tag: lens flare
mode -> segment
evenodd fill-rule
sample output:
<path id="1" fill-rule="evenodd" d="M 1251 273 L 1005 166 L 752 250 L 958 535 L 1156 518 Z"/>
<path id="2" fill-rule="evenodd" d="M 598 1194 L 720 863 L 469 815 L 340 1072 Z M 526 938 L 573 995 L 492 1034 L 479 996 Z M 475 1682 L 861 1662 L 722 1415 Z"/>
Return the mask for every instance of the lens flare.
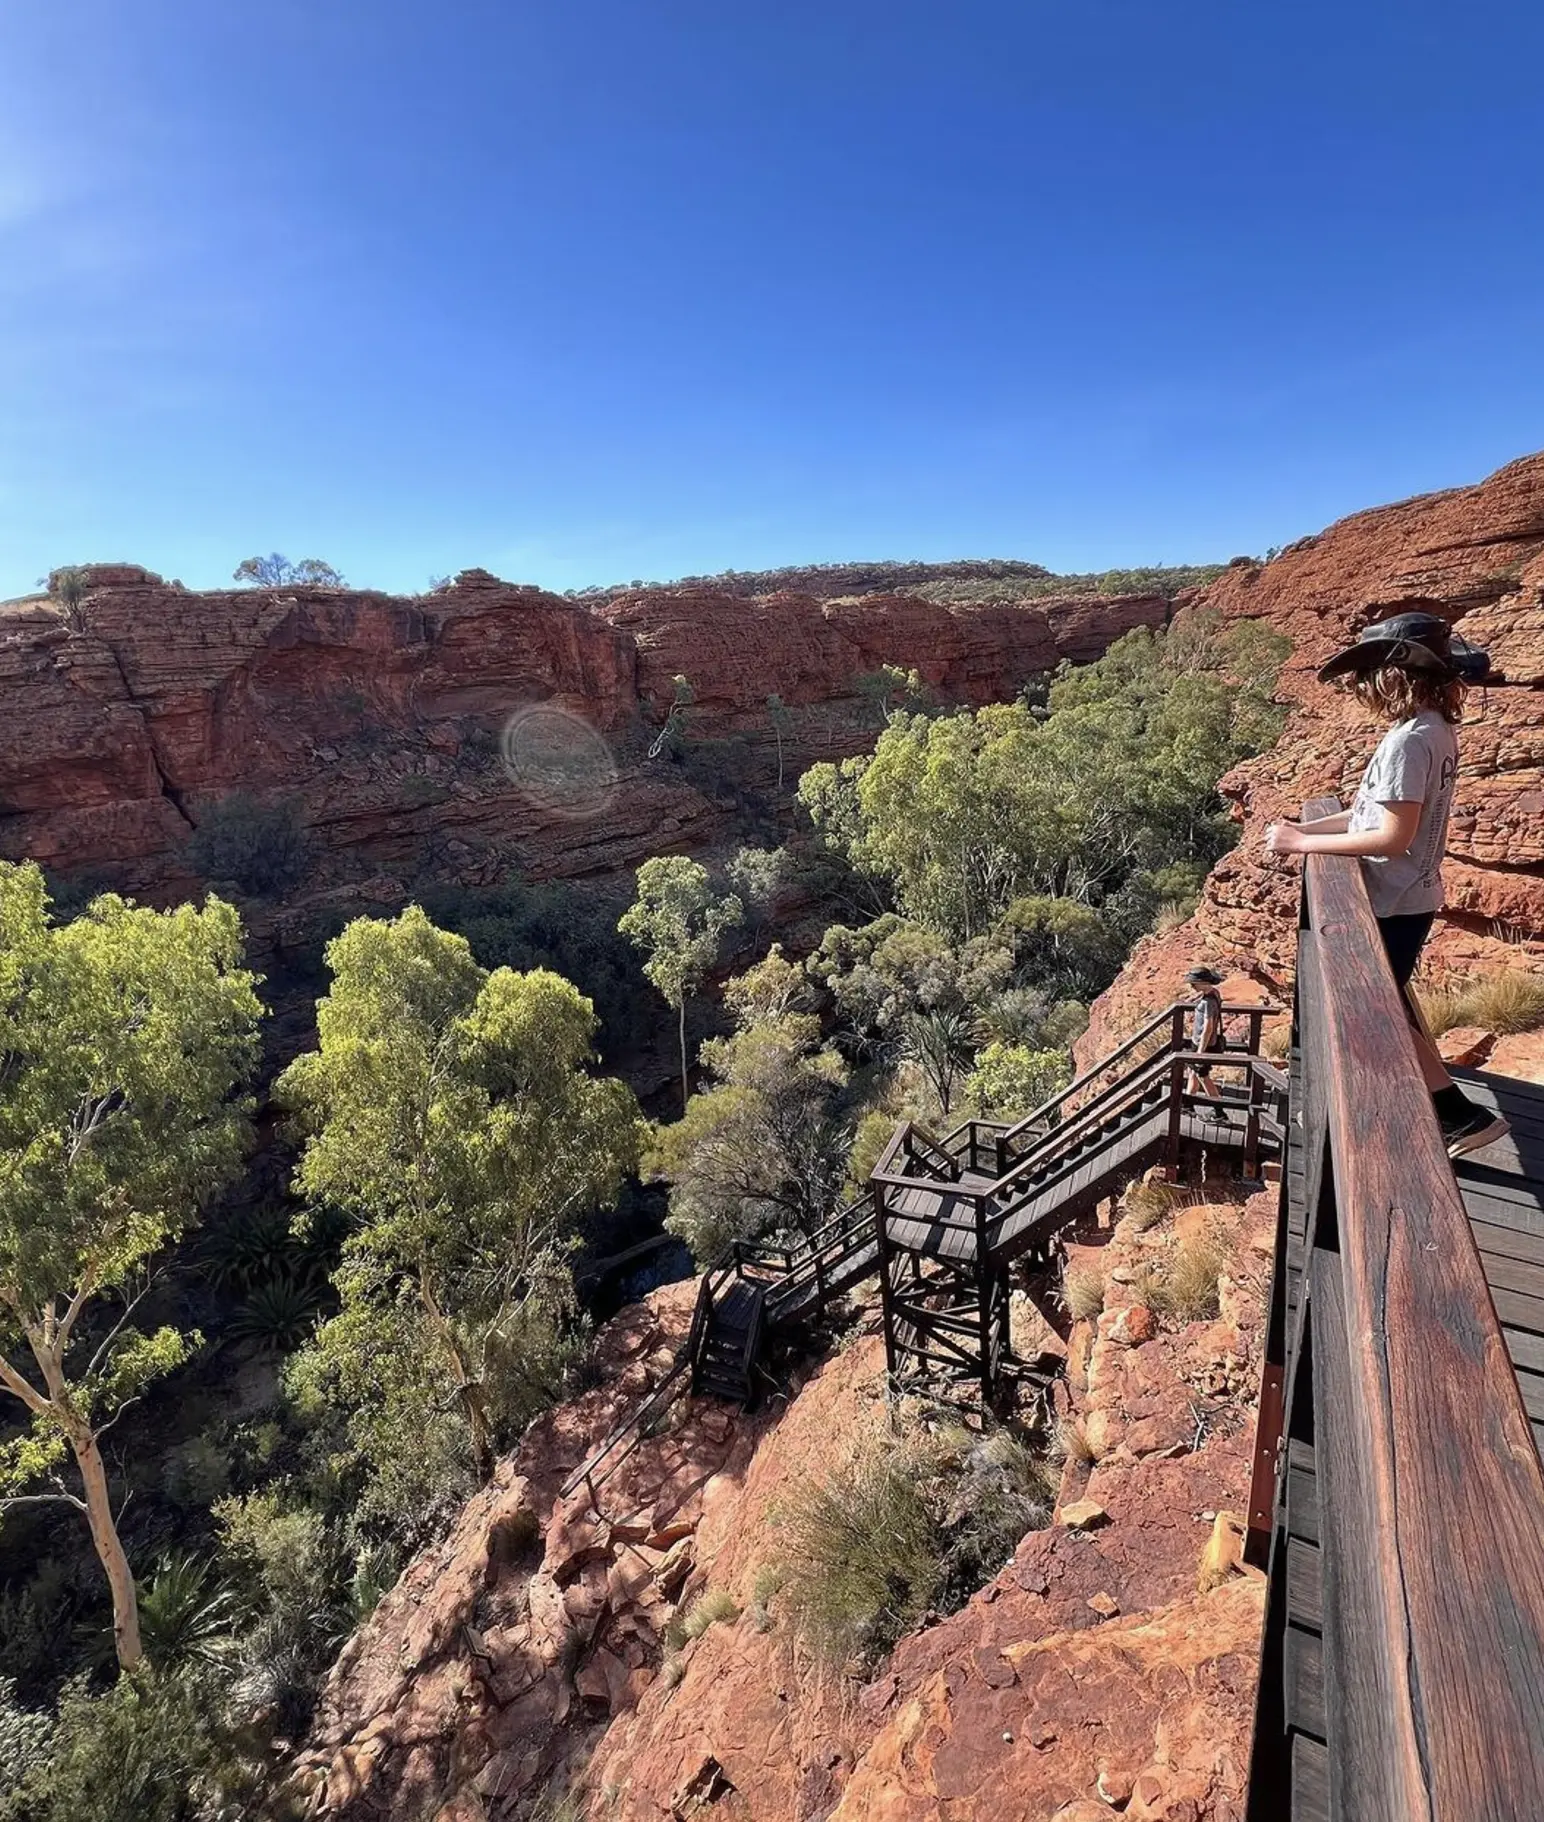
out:
<path id="1" fill-rule="evenodd" d="M 577 821 L 590 820 L 605 808 L 617 783 L 617 768 L 610 747 L 597 730 L 579 716 L 550 703 L 518 710 L 505 725 L 501 745 L 504 769 L 512 784 L 529 802 L 551 814 Z"/>

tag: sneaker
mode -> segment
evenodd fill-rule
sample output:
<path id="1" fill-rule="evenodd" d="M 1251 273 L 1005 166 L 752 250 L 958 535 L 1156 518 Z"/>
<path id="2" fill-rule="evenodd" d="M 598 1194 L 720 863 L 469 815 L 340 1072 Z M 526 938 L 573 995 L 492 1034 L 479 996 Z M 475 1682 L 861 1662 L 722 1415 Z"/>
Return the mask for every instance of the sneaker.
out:
<path id="1" fill-rule="evenodd" d="M 1457 1158 L 1488 1146 L 1510 1133 L 1509 1121 L 1485 1107 L 1471 1103 L 1468 1113 L 1457 1121 L 1441 1121 L 1442 1134 L 1450 1158 Z"/>

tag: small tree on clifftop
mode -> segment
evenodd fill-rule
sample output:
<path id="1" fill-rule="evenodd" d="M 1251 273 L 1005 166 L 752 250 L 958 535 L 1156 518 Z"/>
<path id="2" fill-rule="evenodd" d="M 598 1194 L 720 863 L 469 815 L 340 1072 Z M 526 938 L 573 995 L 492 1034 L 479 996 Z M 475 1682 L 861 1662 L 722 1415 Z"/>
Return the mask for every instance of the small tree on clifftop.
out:
<path id="1" fill-rule="evenodd" d="M 292 562 L 278 552 L 265 556 L 253 556 L 242 561 L 234 572 L 233 579 L 241 583 L 267 588 L 302 585 L 340 586 L 344 580 L 339 572 L 324 561 L 313 558 Z"/>
<path id="2" fill-rule="evenodd" d="M 111 1589 L 118 1662 L 131 1669 L 142 1657 L 135 1587 L 110 1499 L 100 1437 L 149 1381 L 180 1365 L 198 1339 L 168 1327 L 142 1334 L 129 1321 L 143 1291 L 142 1266 L 196 1217 L 200 1203 L 236 1173 L 247 1141 L 249 1104 L 238 1094 L 255 1061 L 258 1004 L 251 975 L 240 967 L 241 929 L 235 910 L 217 900 L 160 914 L 105 895 L 67 926 L 51 926 L 40 869 L 0 863 L 0 1387 L 27 1410 L 30 1428 L 0 1448 L 0 1505 L 57 1499 L 84 1513 Z M 71 1456 L 81 1481 L 79 1496 L 58 1477 Z M 54 1483 L 48 1492 L 27 1492 L 38 1481 Z"/>

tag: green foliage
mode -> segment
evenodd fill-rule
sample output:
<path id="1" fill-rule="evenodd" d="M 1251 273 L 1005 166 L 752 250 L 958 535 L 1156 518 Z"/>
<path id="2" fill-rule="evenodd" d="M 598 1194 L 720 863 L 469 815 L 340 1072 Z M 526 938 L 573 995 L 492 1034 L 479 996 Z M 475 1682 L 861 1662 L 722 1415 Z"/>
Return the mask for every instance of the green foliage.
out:
<path id="1" fill-rule="evenodd" d="M 701 1054 L 712 1084 L 690 1098 L 681 1121 L 657 1131 L 644 1168 L 672 1184 L 669 1228 L 686 1240 L 699 1260 L 712 1260 L 732 1241 L 777 1229 L 813 1231 L 833 1213 L 839 1199 L 849 1146 L 841 1092 L 849 1078 L 847 1068 L 833 1050 L 822 1044 L 819 1020 L 799 1008 L 808 1002 L 808 982 L 775 948 L 767 959 L 725 989 L 737 1022 L 733 1035 L 704 1044 Z"/>
<path id="2" fill-rule="evenodd" d="M 241 1765 L 218 1715 L 218 1691 L 203 1678 L 145 1673 L 123 1676 L 111 1687 L 97 1694 L 83 1677 L 66 1685 L 44 1755 L 35 1739 L 29 1750 L 30 1763 L 20 1776 L 0 1767 L 0 1822 L 184 1822 L 238 1822 L 257 1793 L 255 1780 Z"/>
<path id="3" fill-rule="evenodd" d="M 998 1429 L 981 1438 L 962 1438 L 962 1455 L 944 1459 L 933 1503 L 943 1547 L 943 1574 L 937 1602 L 943 1612 L 963 1606 L 970 1596 L 1003 1569 L 1025 1534 L 1049 1524 L 1055 1504 L 1058 1478 L 1008 1430 Z"/>
<path id="4" fill-rule="evenodd" d="M 57 603 L 66 625 L 72 632 L 81 633 L 88 630 L 84 604 L 91 587 L 89 570 L 82 566 L 63 566 L 52 571 L 45 580 L 48 597 Z"/>
<path id="5" fill-rule="evenodd" d="M 873 1438 L 838 1472 L 799 1485 L 781 1515 L 786 1576 L 782 1599 L 795 1626 L 815 1653 L 839 1665 L 855 1658 L 866 1665 L 883 1657 L 926 1613 L 943 1580 L 942 1546 L 924 1490 L 924 1474 L 913 1454 Z"/>
<path id="6" fill-rule="evenodd" d="M 909 1024 L 934 1012 L 976 1018 L 1007 989 L 1015 968 L 1012 948 L 992 937 L 956 945 L 940 934 L 892 913 L 858 929 L 833 924 L 826 932 L 810 964 L 810 973 L 832 994 L 843 1040 L 856 1055 L 894 1056 L 903 1049 Z"/>
<path id="7" fill-rule="evenodd" d="M 208 1565 L 188 1555 L 174 1554 L 163 1561 L 148 1584 L 139 1586 L 139 1610 L 145 1654 L 153 1668 L 165 1671 L 197 1663 L 221 1663 L 229 1658 L 237 1645 L 232 1631 L 238 1614 L 232 1593 L 214 1584 Z"/>
<path id="8" fill-rule="evenodd" d="M 157 914 L 106 894 L 69 925 L 51 926 L 39 869 L 0 864 L 0 1383 L 28 1412 L 32 1429 L 6 1451 L 4 1493 L 55 1467 L 67 1444 L 80 1472 L 94 1540 L 113 1589 L 121 1651 L 129 1664 L 137 1658 L 132 1586 L 119 1542 L 96 1438 L 127 1401 L 182 1362 L 197 1339 L 165 1326 L 146 1334 L 133 1325 L 129 1285 L 149 1260 L 195 1219 L 200 1205 L 237 1172 L 248 1140 L 250 1103 L 240 1093 L 255 1061 L 259 1004 L 242 961 L 237 913 L 219 901 Z M 106 1316 L 103 1299 L 126 1295 L 128 1305 L 116 1325 Z"/>
<path id="9" fill-rule="evenodd" d="M 53 1735 L 53 1723 L 51 1715 L 22 1707 L 16 1700 L 15 1683 L 9 1678 L 0 1676 L 0 1819 L 17 1816 L 13 1802 L 19 1791 L 46 1769 Z"/>
<path id="10" fill-rule="evenodd" d="M 234 571 L 233 579 L 242 584 L 267 588 L 314 585 L 337 587 L 343 584 L 343 576 L 330 565 L 314 557 L 292 562 L 278 552 L 264 556 L 254 556 L 243 560 Z"/>
<path id="11" fill-rule="evenodd" d="M 221 1501 L 214 1511 L 220 1542 L 220 1565 L 243 1621 L 236 1663 L 235 1696 L 244 1707 L 304 1722 L 317 1674 L 331 1659 L 354 1617 L 352 1578 L 349 1563 L 324 1515 L 279 1491 L 269 1490 Z"/>
<path id="12" fill-rule="evenodd" d="M 1064 668 L 1050 689 L 1047 710 L 1017 703 L 935 717 L 892 715 L 871 759 L 807 774 L 800 794 L 822 839 L 843 853 L 857 872 L 890 879 L 902 908 L 913 920 L 958 943 L 989 933 L 1020 898 L 1069 902 L 1140 930 L 1157 910 L 1152 871 L 1180 860 L 1208 863 L 1234 839 L 1214 789 L 1223 771 L 1273 740 L 1281 719 L 1268 700 L 1283 643 L 1253 623 L 1222 624 L 1197 614 L 1165 636 L 1134 631 L 1093 665 Z M 1088 944 L 1095 932 L 1073 920 L 1063 927 L 1052 917 L 1046 933 L 1050 940 Z M 1109 939 L 1123 954 L 1130 930 L 1115 929 Z"/>
<path id="13" fill-rule="evenodd" d="M 618 1053 L 645 1041 L 658 1011 L 633 946 L 617 931 L 615 903 L 598 892 L 563 881 L 529 884 L 512 878 L 492 888 L 436 887 L 425 892 L 422 905 L 435 925 L 466 937 L 477 961 L 485 968 L 507 967 L 523 973 L 543 967 L 575 983 L 592 1002 L 600 1023 L 598 1047 L 603 1057 Z"/>
<path id="14" fill-rule="evenodd" d="M 334 1282 L 342 1305 L 293 1364 L 291 1387 L 313 1413 L 330 1406 L 345 1422 L 350 1450 L 367 1474 L 407 1483 L 467 1452 L 480 1479 L 491 1474 L 494 1454 L 558 1389 L 552 1371 L 572 1302 L 565 1258 L 582 1216 L 609 1203 L 637 1161 L 642 1129 L 634 1097 L 623 1084 L 588 1073 L 595 1022 L 591 1006 L 571 984 L 546 971 L 483 970 L 464 939 L 442 932 L 415 906 L 393 921 L 357 919 L 327 948 L 334 984 L 318 1007 L 319 1049 L 296 1060 L 276 1084 L 276 1097 L 294 1111 L 306 1139 L 295 1182 L 312 1207 L 337 1209 L 354 1221 Z"/>
<path id="15" fill-rule="evenodd" d="M 263 898 L 279 898 L 297 886 L 309 870 L 312 846 L 292 804 L 282 800 L 265 804 L 246 792 L 235 792 L 206 809 L 186 848 L 191 866 L 212 885 Z"/>
<path id="16" fill-rule="evenodd" d="M 688 1097 L 685 1015 L 686 1002 L 716 960 L 724 931 L 742 921 L 743 904 L 735 894 L 720 895 L 714 890 L 707 869 L 685 856 L 662 856 L 647 860 L 638 871 L 636 900 L 620 918 L 618 928 L 645 954 L 644 973 L 678 1015 L 683 1109 Z"/>
<path id="17" fill-rule="evenodd" d="M 1050 1522 L 1055 1484 L 1046 1466 L 1006 1430 L 979 1437 L 962 1429 L 942 1438 L 923 1436 L 901 1441 L 875 1434 L 861 1440 L 849 1460 L 831 1474 L 800 1483 L 780 1515 L 784 1546 L 775 1588 L 795 1628 L 818 1655 L 838 1665 L 872 1666 L 931 1611 L 952 1612 L 1001 1569 L 1025 1533 Z M 756 1603 L 765 1605 L 758 1576 Z"/>
<path id="18" fill-rule="evenodd" d="M 275 1353 L 290 1353 L 310 1335 L 329 1299 L 325 1281 L 313 1275 L 280 1276 L 256 1288 L 234 1316 L 228 1331 L 232 1339 L 251 1341 Z"/>
<path id="19" fill-rule="evenodd" d="M 980 1051 L 965 1086 L 966 1101 L 981 1117 L 1011 1124 L 1035 1111 L 1071 1080 L 1071 1067 L 1065 1050 L 1034 1050 L 993 1041 Z"/>

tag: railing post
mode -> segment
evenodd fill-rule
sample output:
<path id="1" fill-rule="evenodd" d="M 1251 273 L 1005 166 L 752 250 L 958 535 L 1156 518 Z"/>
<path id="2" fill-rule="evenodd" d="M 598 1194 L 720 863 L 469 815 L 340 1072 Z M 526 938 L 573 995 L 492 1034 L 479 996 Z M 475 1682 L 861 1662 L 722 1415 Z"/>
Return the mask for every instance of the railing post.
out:
<path id="1" fill-rule="evenodd" d="M 1184 1064 L 1176 1057 L 1169 1065 L 1169 1115 L 1165 1171 L 1167 1182 L 1178 1182 L 1182 1132 Z"/>
<path id="2" fill-rule="evenodd" d="M 977 1191 L 974 1196 L 976 1239 L 976 1269 L 981 1359 L 982 1400 L 989 1405 L 994 1392 L 994 1377 L 991 1342 L 991 1273 L 987 1250 L 986 1207 L 989 1195 Z"/>
<path id="3" fill-rule="evenodd" d="M 1249 1069 L 1248 1105 L 1243 1162 L 1245 1179 L 1258 1180 L 1260 1175 L 1259 1158 L 1260 1116 L 1264 1093 L 1264 1083 L 1251 1062 Z"/>

